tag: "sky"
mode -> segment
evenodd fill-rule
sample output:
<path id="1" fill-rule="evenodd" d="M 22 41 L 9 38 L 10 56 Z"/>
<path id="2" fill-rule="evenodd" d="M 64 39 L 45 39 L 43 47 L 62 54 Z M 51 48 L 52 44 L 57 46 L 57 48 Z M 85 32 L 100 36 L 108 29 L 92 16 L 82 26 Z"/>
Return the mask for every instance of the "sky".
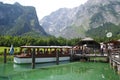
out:
<path id="1" fill-rule="evenodd" d="M 39 19 L 39 20 L 43 18 L 43 17 L 48 15 L 53 12 L 59 9 L 60 8 L 72 8 L 82 5 L 80 4 L 84 4 L 87 0 L 0 0 L 0 2 L 8 3 L 12 4 L 16 2 L 19 2 L 21 5 L 26 6 L 34 6 L 36 9 L 37 15 Z"/>

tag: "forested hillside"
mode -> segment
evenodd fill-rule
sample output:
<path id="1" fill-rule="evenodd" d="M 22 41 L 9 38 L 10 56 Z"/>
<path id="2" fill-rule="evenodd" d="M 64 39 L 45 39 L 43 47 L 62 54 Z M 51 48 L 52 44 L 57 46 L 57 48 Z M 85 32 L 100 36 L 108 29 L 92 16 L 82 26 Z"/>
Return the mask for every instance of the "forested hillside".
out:
<path id="1" fill-rule="evenodd" d="M 39 23 L 36 12 L 35 8 L 31 6 L 23 6 L 18 3 L 12 4 L 5 4 L 1 2 L 0 3 L 0 35 L 5 35 L 20 36 L 45 36 L 47 35 L 43 28 L 39 25 Z"/>
<path id="2" fill-rule="evenodd" d="M 88 36 L 96 37 L 100 36 L 98 37 L 106 37 L 106 35 L 108 32 L 112 32 L 113 36 L 111 37 L 120 37 L 120 25 L 116 25 L 112 23 L 104 23 L 103 25 L 93 29 L 88 30 L 87 32 Z"/>

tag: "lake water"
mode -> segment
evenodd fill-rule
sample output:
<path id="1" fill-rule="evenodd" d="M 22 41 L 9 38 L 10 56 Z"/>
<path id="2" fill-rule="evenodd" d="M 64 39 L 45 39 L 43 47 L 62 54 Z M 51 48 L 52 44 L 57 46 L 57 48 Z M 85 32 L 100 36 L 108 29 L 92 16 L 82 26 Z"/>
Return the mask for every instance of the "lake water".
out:
<path id="1" fill-rule="evenodd" d="M 31 64 L 23 65 L 19 65 L 11 63 L 4 64 L 0 64 L 0 80 L 120 80 L 120 76 L 112 69 L 108 63 L 92 62 L 74 62 L 72 63 L 64 62 L 64 64 L 62 63 L 59 64 L 61 65 L 55 65 L 55 63 L 40 64 L 36 64 L 36 69 L 31 69 Z"/>

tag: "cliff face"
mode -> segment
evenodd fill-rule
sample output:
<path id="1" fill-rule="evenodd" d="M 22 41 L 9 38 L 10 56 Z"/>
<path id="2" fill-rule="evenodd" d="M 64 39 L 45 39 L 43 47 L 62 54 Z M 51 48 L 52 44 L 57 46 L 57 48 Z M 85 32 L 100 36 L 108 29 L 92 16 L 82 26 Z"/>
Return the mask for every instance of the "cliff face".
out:
<path id="1" fill-rule="evenodd" d="M 39 22 L 37 17 L 35 8 L 31 6 L 23 6 L 18 3 L 12 4 L 14 5 L 10 4 L 3 4 L 1 1 L 0 6 L 0 35 L 12 35 L 14 36 L 19 35 L 23 36 L 24 35 L 28 35 L 32 36 L 36 35 L 41 36 L 45 36 L 47 35 L 43 28 L 39 25 Z"/>
<path id="2" fill-rule="evenodd" d="M 85 4 L 78 7 L 72 9 L 68 9 L 64 8 L 58 10 L 54 12 L 48 16 L 44 17 L 40 22 L 45 30 L 46 31 L 51 34 L 57 36 L 61 36 L 66 38 L 70 38 L 83 37 L 90 35 L 94 36 L 92 30 L 93 31 L 95 32 L 94 34 L 100 34 L 99 27 L 102 27 L 101 31 L 102 30 L 104 30 L 102 35 L 105 35 L 105 31 L 110 31 L 116 34 L 113 35 L 119 35 L 119 34 L 118 30 L 114 30 L 119 29 L 120 19 L 120 0 L 88 0 Z M 114 29 L 113 28 L 113 27 L 116 28 L 113 30 L 111 30 L 110 28 Z M 107 24 L 107 29 L 106 27 Z M 100 35 L 95 35 L 98 36 Z M 110 26 L 112 27 L 108 27 Z"/>

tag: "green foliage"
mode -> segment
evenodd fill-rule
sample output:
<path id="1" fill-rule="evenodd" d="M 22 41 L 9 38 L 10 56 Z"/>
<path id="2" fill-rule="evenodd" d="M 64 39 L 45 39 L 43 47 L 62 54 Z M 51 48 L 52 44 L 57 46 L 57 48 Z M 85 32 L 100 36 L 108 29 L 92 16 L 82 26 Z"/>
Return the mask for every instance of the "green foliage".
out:
<path id="1" fill-rule="evenodd" d="M 107 32 L 112 32 L 113 35 L 111 39 L 115 39 L 115 40 L 120 38 L 120 26 L 119 28 L 120 25 L 116 25 L 111 23 L 106 23 L 104 24 L 102 25 L 104 26 L 99 26 L 98 28 L 94 28 L 90 30 L 87 31 L 87 34 L 89 34 L 89 36 L 96 38 L 98 42 L 102 42 L 110 40 L 106 37 Z"/>
<path id="2" fill-rule="evenodd" d="M 7 54 L 11 54 L 9 52 L 11 46 L 7 47 L 0 47 L 0 55 L 3 55 L 4 51 L 4 49 L 7 49 Z M 21 47 L 14 47 L 14 54 L 21 52 L 20 51 L 19 52 L 20 48 Z"/>
<path id="3" fill-rule="evenodd" d="M 68 40 L 64 38 L 60 37 L 59 38 L 51 37 L 38 37 L 24 36 L 23 37 L 19 36 L 0 36 L 0 40 L 1 38 L 0 42 L 0 46 L 5 46 L 10 47 L 12 43 L 15 47 L 24 46 L 22 45 L 27 45 L 42 46 L 62 46 L 69 45 L 67 46 L 72 45 L 70 46 L 75 45 L 76 45 L 79 40 L 80 39 L 74 39 Z"/>

